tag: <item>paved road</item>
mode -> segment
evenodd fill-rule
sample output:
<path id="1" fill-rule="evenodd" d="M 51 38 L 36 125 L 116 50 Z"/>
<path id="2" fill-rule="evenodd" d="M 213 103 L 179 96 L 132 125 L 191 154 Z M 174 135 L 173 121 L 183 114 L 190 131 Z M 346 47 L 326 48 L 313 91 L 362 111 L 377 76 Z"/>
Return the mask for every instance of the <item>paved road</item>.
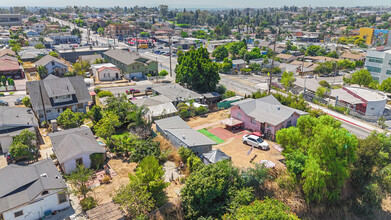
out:
<path id="1" fill-rule="evenodd" d="M 137 82 L 137 84 L 132 86 L 128 86 L 112 87 L 102 88 L 102 90 L 110 91 L 115 95 L 113 96 L 118 96 L 118 94 L 125 93 L 125 90 L 127 90 L 131 88 L 140 90 L 141 93 L 145 92 L 145 89 L 148 87 L 154 87 L 164 84 L 162 83 L 153 83 L 149 81 L 145 80 L 146 81 Z"/>
<path id="2" fill-rule="evenodd" d="M 169 60 L 170 58 L 169 56 L 159 55 L 152 53 L 148 51 L 141 51 L 139 50 L 140 53 L 148 58 L 149 58 L 158 62 L 159 64 L 158 69 L 159 67 L 159 71 L 163 70 L 163 69 L 167 70 L 170 75 L 170 64 Z M 175 73 L 174 71 L 177 64 L 177 59 L 174 57 L 171 58 L 172 68 L 172 78 L 175 78 Z"/>
<path id="3" fill-rule="evenodd" d="M 0 100 L 8 102 L 9 106 L 14 106 L 14 101 L 19 98 L 23 98 L 27 96 L 25 91 L 18 91 L 14 93 L 15 94 L 4 96 L 0 96 Z"/>

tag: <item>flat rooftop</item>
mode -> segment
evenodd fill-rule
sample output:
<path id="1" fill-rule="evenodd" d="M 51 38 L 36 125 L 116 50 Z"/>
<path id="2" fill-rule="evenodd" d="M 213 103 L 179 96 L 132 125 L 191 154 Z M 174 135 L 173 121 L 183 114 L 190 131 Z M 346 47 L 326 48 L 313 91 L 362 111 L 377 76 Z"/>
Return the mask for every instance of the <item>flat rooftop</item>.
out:
<path id="1" fill-rule="evenodd" d="M 344 87 L 346 88 L 352 92 L 356 94 L 364 99 L 368 101 L 377 101 L 386 100 L 387 98 L 386 94 L 383 93 L 375 90 L 365 89 L 367 88 L 351 87 Z"/>

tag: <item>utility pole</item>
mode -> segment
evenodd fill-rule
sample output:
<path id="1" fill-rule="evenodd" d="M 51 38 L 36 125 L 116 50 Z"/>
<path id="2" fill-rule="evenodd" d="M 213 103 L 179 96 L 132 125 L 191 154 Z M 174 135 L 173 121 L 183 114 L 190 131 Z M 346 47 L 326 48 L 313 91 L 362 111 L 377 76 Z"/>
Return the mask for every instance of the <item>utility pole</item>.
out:
<path id="1" fill-rule="evenodd" d="M 138 41 L 137 34 L 138 36 L 137 30 L 137 26 L 135 26 L 135 33 L 136 45 L 136 49 L 137 53 L 139 48 L 138 47 Z"/>
<path id="2" fill-rule="evenodd" d="M 45 106 L 42 93 L 41 83 L 39 81 L 39 87 L 41 100 L 43 108 L 44 117 L 45 121 L 45 126 L 49 125 L 48 124 L 46 112 Z"/>
<path id="3" fill-rule="evenodd" d="M 304 75 L 304 68 L 305 56 L 303 56 L 303 58 L 302 62 L 303 60 L 302 65 L 302 77 L 303 75 L 305 79 L 304 80 L 303 96 L 305 99 L 306 85 L 306 77 Z"/>
<path id="4" fill-rule="evenodd" d="M 170 76 L 172 79 L 172 65 L 171 56 L 172 58 L 171 49 L 171 32 L 169 35 L 169 56 L 170 70 Z"/>
<path id="5" fill-rule="evenodd" d="M 276 44 L 277 39 L 279 31 L 279 29 L 277 29 L 277 33 L 276 33 L 274 41 L 274 45 L 272 59 L 272 63 L 270 68 L 269 79 L 269 94 L 271 94 L 272 78 L 273 71 L 274 65 L 275 54 Z"/>

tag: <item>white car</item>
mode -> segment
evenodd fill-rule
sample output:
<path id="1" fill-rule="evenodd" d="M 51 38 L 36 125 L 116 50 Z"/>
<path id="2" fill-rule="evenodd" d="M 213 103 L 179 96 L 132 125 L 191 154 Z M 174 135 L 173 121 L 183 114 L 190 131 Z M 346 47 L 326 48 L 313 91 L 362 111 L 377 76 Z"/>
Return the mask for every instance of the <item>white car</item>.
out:
<path id="1" fill-rule="evenodd" d="M 263 150 L 268 150 L 269 148 L 269 147 L 268 143 L 261 138 L 255 135 L 244 135 L 242 138 L 242 142 L 245 144 L 259 148 Z"/>

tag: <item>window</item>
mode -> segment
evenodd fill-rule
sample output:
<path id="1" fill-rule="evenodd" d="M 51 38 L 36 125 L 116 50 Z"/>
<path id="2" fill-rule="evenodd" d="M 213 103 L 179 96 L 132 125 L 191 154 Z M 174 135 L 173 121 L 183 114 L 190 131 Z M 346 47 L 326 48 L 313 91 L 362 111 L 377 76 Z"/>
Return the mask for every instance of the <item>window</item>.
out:
<path id="1" fill-rule="evenodd" d="M 79 104 L 77 104 L 77 108 L 80 109 L 81 109 L 83 108 L 83 104 L 81 103 Z"/>
<path id="2" fill-rule="evenodd" d="M 287 127 L 293 126 L 291 124 L 291 121 L 288 121 L 287 123 Z"/>
<path id="3" fill-rule="evenodd" d="M 66 192 L 60 192 L 56 195 L 58 195 L 58 200 L 60 205 L 61 204 L 67 201 L 67 197 L 65 193 Z"/>
<path id="4" fill-rule="evenodd" d="M 382 58 L 372 57 L 367 57 L 367 58 L 369 62 L 378 63 L 383 63 L 383 59 Z"/>
<path id="5" fill-rule="evenodd" d="M 237 118 L 240 119 L 241 119 L 241 113 L 237 113 Z"/>
<path id="6" fill-rule="evenodd" d="M 252 124 L 256 124 L 256 120 L 253 118 L 251 118 L 251 122 Z"/>
<path id="7" fill-rule="evenodd" d="M 391 75 L 391 70 L 387 70 L 386 73 L 387 75 Z"/>
<path id="8" fill-rule="evenodd" d="M 374 110 L 374 108 L 371 108 L 371 110 Z"/>
<path id="9" fill-rule="evenodd" d="M 51 62 L 52 66 L 55 66 L 55 62 L 51 61 L 53 62 Z"/>
<path id="10" fill-rule="evenodd" d="M 367 66 L 365 67 L 369 70 L 367 71 L 374 72 L 380 73 L 381 72 L 381 68 L 369 66 Z"/>
<path id="11" fill-rule="evenodd" d="M 15 218 L 21 216 L 23 216 L 23 210 L 20 211 L 16 212 L 15 211 L 14 216 Z"/>
<path id="12" fill-rule="evenodd" d="M 43 191 L 41 195 L 46 195 L 50 192 L 47 191 Z"/>

